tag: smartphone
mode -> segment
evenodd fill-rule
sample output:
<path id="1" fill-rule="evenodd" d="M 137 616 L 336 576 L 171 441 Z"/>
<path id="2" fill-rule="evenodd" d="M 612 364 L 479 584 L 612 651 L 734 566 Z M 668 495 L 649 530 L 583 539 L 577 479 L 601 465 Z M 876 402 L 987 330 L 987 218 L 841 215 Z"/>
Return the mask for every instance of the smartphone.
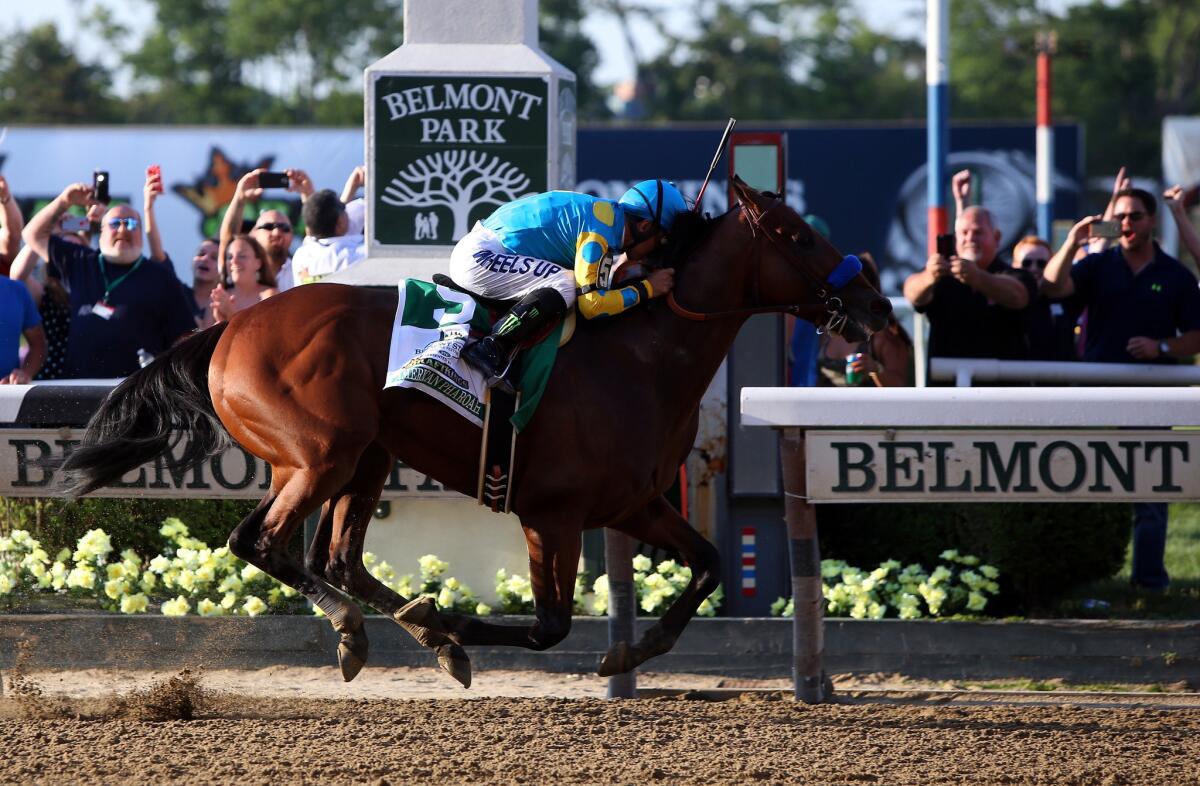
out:
<path id="1" fill-rule="evenodd" d="M 93 180 L 93 198 L 98 202 L 106 204 L 110 201 L 109 188 L 109 172 L 101 170 L 95 170 Z"/>
<path id="2" fill-rule="evenodd" d="M 1121 237 L 1121 232 L 1120 223 L 1116 221 L 1105 221 L 1097 221 L 1089 225 L 1089 236 L 1095 238 L 1100 238 L 1111 239 Z"/>
<path id="3" fill-rule="evenodd" d="M 938 255 L 948 258 L 956 256 L 956 248 L 955 235 L 952 233 L 938 234 L 936 241 L 936 250 Z"/>
<path id="4" fill-rule="evenodd" d="M 283 172 L 267 172 L 260 174 L 258 179 L 259 187 L 264 189 L 273 188 L 287 188 L 290 184 L 290 180 L 287 174 Z"/>
<path id="5" fill-rule="evenodd" d="M 87 217 L 68 214 L 63 216 L 60 225 L 61 231 L 69 233 L 74 233 L 84 231 L 90 231 L 90 223 Z"/>
<path id="6" fill-rule="evenodd" d="M 163 193 L 163 185 L 161 179 L 161 169 L 160 165 L 155 164 L 148 167 L 146 172 L 147 178 L 154 176 L 158 176 L 158 182 L 155 189 L 156 193 Z"/>

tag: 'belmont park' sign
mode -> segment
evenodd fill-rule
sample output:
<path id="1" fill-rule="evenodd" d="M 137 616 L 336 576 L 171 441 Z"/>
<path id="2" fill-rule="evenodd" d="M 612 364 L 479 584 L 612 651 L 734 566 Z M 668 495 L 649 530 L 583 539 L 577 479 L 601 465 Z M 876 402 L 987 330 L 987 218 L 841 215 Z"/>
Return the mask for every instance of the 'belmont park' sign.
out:
<path id="1" fill-rule="evenodd" d="M 373 231 L 377 242 L 390 245 L 446 245 L 455 242 L 502 204 L 556 186 L 549 183 L 550 115 L 550 77 L 436 76 L 388 76 L 379 76 L 374 85 L 375 198 Z M 574 112 L 573 84 L 564 83 L 558 101 Z"/>
<path id="2" fill-rule="evenodd" d="M 1200 500 L 1200 432 L 1160 430 L 1138 431 L 931 431 L 806 431 L 807 495 L 812 502 L 839 502 L 1037 500 L 1041 501 Z"/>
<path id="3" fill-rule="evenodd" d="M 119 483 L 94 492 L 91 496 L 202 498 L 261 498 L 270 486 L 270 471 L 268 466 L 241 448 L 236 446 L 189 470 L 180 467 L 176 458 L 183 453 L 184 445 L 180 444 L 174 450 L 127 474 Z M 63 494 L 61 474 L 43 465 L 44 460 L 60 458 L 79 444 L 81 432 L 74 432 L 70 429 L 46 430 L 0 429 L 0 497 L 49 497 Z M 382 499 L 453 497 L 462 497 L 427 477 L 397 462 L 382 494 Z"/>

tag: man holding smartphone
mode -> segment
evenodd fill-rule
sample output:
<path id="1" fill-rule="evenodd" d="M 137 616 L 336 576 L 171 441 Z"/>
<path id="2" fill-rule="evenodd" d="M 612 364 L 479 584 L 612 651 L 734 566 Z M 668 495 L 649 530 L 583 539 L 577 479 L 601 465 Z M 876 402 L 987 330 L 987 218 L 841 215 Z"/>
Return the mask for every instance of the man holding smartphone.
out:
<path id="1" fill-rule="evenodd" d="M 102 216 L 99 250 L 73 244 L 52 235 L 61 218 L 72 205 L 85 206 L 96 204 L 94 187 L 75 182 L 34 216 L 24 229 L 23 240 L 48 262 L 48 274 L 64 283 L 70 294 L 71 316 L 65 378 L 114 378 L 128 375 L 139 368 L 138 351 L 144 350 L 154 356 L 168 347 L 194 327 L 189 308 L 173 272 L 166 265 L 148 263 L 143 255 L 143 224 L 137 211 L 125 204 L 112 207 Z"/>
<path id="2" fill-rule="evenodd" d="M 1173 364 L 1200 352 L 1200 291 L 1197 280 L 1179 261 L 1166 254 L 1152 238 L 1158 201 L 1150 193 L 1138 188 L 1126 188 L 1116 192 L 1111 217 L 1120 226 L 1117 244 L 1071 263 L 1080 247 L 1091 238 L 1093 228 L 1102 222 L 1102 216 L 1088 216 L 1072 227 L 1064 243 L 1045 269 L 1043 292 L 1050 297 L 1071 297 L 1089 311 L 1082 359 L 1088 362 Z M 1169 582 L 1163 559 L 1167 527 L 1166 503 L 1134 503 L 1132 584 L 1154 592 L 1165 590 Z"/>
<path id="3" fill-rule="evenodd" d="M 953 250 L 940 241 L 938 252 L 928 259 L 924 268 L 908 277 L 903 288 L 904 294 L 918 312 L 927 313 L 930 323 L 929 357 L 1024 359 L 1028 356 L 1026 310 L 1036 295 L 1036 282 L 1026 271 L 1014 269 L 998 258 L 1001 234 L 990 211 L 980 206 L 972 206 L 965 209 L 956 219 Z"/>

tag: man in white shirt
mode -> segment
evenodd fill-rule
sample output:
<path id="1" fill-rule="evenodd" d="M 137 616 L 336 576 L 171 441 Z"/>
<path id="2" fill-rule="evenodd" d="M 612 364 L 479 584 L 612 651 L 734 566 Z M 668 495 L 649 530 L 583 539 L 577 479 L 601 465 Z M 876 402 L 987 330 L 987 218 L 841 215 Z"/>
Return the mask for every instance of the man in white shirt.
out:
<path id="1" fill-rule="evenodd" d="M 337 194 L 328 189 L 322 189 L 305 200 L 302 210 L 306 234 L 304 241 L 294 254 L 291 261 L 291 272 L 295 285 L 313 283 L 360 261 L 366 257 L 365 239 L 362 234 L 346 234 L 350 222 L 343 204 Z"/>

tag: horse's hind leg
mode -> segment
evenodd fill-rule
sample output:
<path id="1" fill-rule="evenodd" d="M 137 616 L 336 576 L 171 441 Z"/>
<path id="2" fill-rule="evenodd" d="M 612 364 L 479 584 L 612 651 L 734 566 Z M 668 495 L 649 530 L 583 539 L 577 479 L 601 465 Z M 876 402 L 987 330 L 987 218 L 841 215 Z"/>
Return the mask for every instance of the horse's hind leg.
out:
<path id="1" fill-rule="evenodd" d="M 626 642 L 618 642 L 607 652 L 597 672 L 603 677 L 628 672 L 650 658 L 668 652 L 672 647 L 700 605 L 716 588 L 720 581 L 720 562 L 717 550 L 660 496 L 643 510 L 612 527 L 650 545 L 672 549 L 680 553 L 693 573 L 688 585 L 674 601 L 660 620 L 648 629 L 636 645 L 631 646 Z"/>
<path id="2" fill-rule="evenodd" d="M 378 443 L 372 443 L 360 457 L 354 476 L 327 504 L 306 558 L 306 567 L 315 574 L 321 575 L 332 585 L 389 616 L 423 645 L 436 651 L 440 666 L 465 687 L 469 687 L 471 680 L 470 662 L 464 650 L 447 635 L 434 603 L 426 597 L 411 602 L 372 576 L 363 563 L 363 549 L 366 531 L 393 463 L 393 457 Z"/>
<path id="3" fill-rule="evenodd" d="M 464 645 L 489 645 L 516 646 L 540 651 L 555 645 L 566 637 L 571 628 L 575 582 L 582 542 L 581 528 L 558 520 L 543 522 L 522 519 L 529 555 L 530 575 L 535 601 L 535 623 L 528 627 L 486 623 L 475 618 L 449 614 L 442 615 L 455 638 Z"/>
<path id="4" fill-rule="evenodd" d="M 290 469 L 273 469 L 272 491 L 247 518 L 236 527 L 228 541 L 232 553 L 301 593 L 325 613 L 341 637 L 338 649 L 339 664 L 345 681 L 352 680 L 366 663 L 367 643 L 361 610 L 288 554 L 287 545 L 299 524 L 346 481 L 344 473 L 338 473 L 330 466 L 320 471 L 312 468 Z"/>

